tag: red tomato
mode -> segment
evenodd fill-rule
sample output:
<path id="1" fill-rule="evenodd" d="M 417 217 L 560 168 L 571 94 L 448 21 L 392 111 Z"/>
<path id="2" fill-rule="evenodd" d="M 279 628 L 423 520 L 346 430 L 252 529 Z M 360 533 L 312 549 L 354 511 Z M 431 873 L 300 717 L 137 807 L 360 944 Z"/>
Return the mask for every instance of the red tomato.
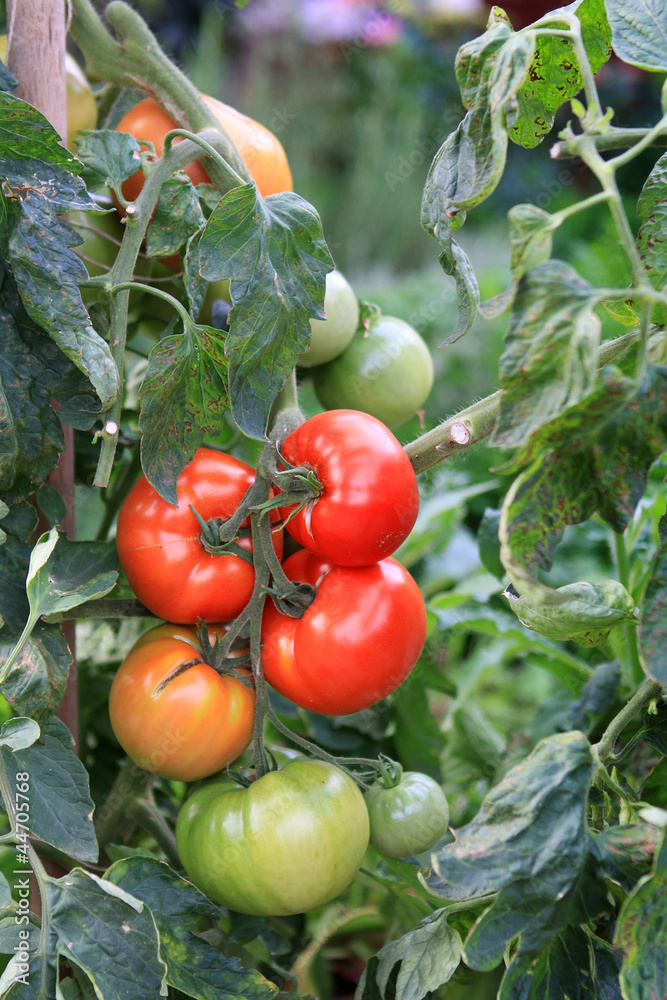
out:
<path id="1" fill-rule="evenodd" d="M 151 773 L 176 780 L 193 781 L 216 773 L 238 757 L 248 744 L 252 735 L 255 700 L 254 690 L 233 676 L 223 676 L 204 662 L 194 628 L 164 624 L 151 630 L 139 639 L 117 672 L 110 691 L 109 708 L 112 727 L 120 744 L 135 763 Z M 224 630 L 224 626 L 212 626 L 209 633 L 212 643 Z"/>
<path id="2" fill-rule="evenodd" d="M 417 480 L 408 457 L 393 433 L 375 417 L 355 410 L 339 409 L 315 415 L 290 434 L 281 447 L 281 454 L 294 466 L 305 465 L 314 469 L 324 489 L 310 510 L 304 508 L 287 523 L 287 531 L 305 548 L 324 559 L 346 566 L 364 566 L 381 560 L 392 554 L 407 537 L 416 520 L 419 504 Z M 284 520 L 293 507 L 282 508 Z"/>
<path id="3" fill-rule="evenodd" d="M 194 507 L 204 520 L 231 517 L 254 479 L 254 470 L 248 465 L 227 454 L 200 447 L 192 461 L 182 471 L 177 480 L 178 503 L 175 507 L 164 501 L 142 475 L 130 491 L 119 512 L 116 540 L 121 565 L 136 596 L 157 617 L 176 623 L 217 622 L 232 619 L 244 608 L 250 598 L 254 583 L 254 567 L 241 557 L 231 554 L 209 554 L 200 541 L 200 526 L 189 505 Z M 282 556 L 282 532 L 273 535 L 275 551 Z M 250 538 L 240 538 L 237 543 L 244 549 L 252 551 Z"/>
<path id="4" fill-rule="evenodd" d="M 423 599 L 415 581 L 401 564 L 391 558 L 363 567 L 345 567 L 328 563 L 301 549 L 285 561 L 284 570 L 290 579 L 316 586 L 316 597 L 301 619 L 291 618 L 277 611 L 271 599 L 266 602 L 262 626 L 262 660 L 266 679 L 280 693 L 299 706 L 318 713 L 336 715 L 357 712 L 376 703 L 396 689 L 407 677 L 420 655 L 426 636 L 426 613 Z"/>
<path id="5" fill-rule="evenodd" d="M 262 197 L 275 193 L 292 190 L 292 177 L 284 149 L 278 139 L 262 125 L 213 97 L 201 95 L 235 145 Z M 133 135 L 137 140 L 146 139 L 153 143 L 157 155 L 162 156 L 165 135 L 177 126 L 167 113 L 151 98 L 145 98 L 127 112 L 115 129 Z M 123 196 L 128 200 L 135 200 L 144 185 L 143 171 L 139 170 L 122 185 Z M 194 184 L 210 183 L 210 178 L 199 161 L 195 160 L 184 169 Z"/>

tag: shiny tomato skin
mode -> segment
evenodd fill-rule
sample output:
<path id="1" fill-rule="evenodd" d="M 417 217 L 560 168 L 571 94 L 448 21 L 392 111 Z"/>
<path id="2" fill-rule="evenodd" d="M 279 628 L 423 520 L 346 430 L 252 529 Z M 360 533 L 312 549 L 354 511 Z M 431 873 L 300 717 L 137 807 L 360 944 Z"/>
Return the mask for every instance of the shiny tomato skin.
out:
<path id="1" fill-rule="evenodd" d="M 201 891 L 220 904 L 242 913 L 267 916 L 280 916 L 305 912 L 334 898 L 350 883 L 360 866 L 368 844 L 369 824 L 365 802 L 354 781 L 337 766 L 318 760 L 295 760 L 277 771 L 271 771 L 244 788 L 224 776 L 197 790 L 180 810 L 176 830 L 177 847 L 186 872 Z"/>
<path id="2" fill-rule="evenodd" d="M 261 196 L 292 190 L 292 177 L 284 149 L 278 139 L 265 127 L 233 108 L 214 98 L 201 94 L 203 98 L 231 138 L 257 186 Z M 128 111 L 116 126 L 116 130 L 131 134 L 138 140 L 145 139 L 153 143 L 157 155 L 161 157 L 166 134 L 176 126 L 173 120 L 152 98 L 145 98 Z M 143 186 L 144 178 L 143 171 L 139 170 L 121 185 L 123 196 L 129 201 L 135 200 Z M 195 185 L 201 183 L 210 183 L 210 179 L 200 161 L 196 160 L 186 166 L 185 171 Z"/>
<path id="3" fill-rule="evenodd" d="M 372 415 L 353 410 L 340 409 L 315 415 L 290 434 L 281 446 L 281 453 L 293 466 L 306 465 L 314 469 L 324 489 L 310 510 L 304 508 L 287 523 L 287 530 L 301 546 L 327 560 L 346 566 L 365 566 L 390 556 L 407 537 L 415 523 L 419 506 L 419 495 L 416 477 L 406 453 L 392 432 Z M 287 507 L 282 509 L 283 520 L 293 508 Z"/>
<path id="4" fill-rule="evenodd" d="M 370 843 L 389 857 L 406 858 L 422 853 L 433 847 L 449 828 L 449 809 L 446 797 L 439 784 L 428 775 L 418 772 L 404 772 L 397 784 L 388 788 L 378 781 L 366 792 L 365 800 L 369 814 L 371 832 Z"/>
<path id="5" fill-rule="evenodd" d="M 283 568 L 290 579 L 316 586 L 316 597 L 300 620 L 278 612 L 271 600 L 266 602 L 262 625 L 262 661 L 266 680 L 284 696 L 301 707 L 317 713 L 332 715 L 350 714 L 372 706 L 395 690 L 406 678 L 419 658 L 426 638 L 426 613 L 423 599 L 417 585 L 406 569 L 392 557 L 366 567 L 345 567 L 326 562 L 302 549 L 288 558 Z"/>
<path id="6" fill-rule="evenodd" d="M 130 491 L 119 511 L 116 540 L 121 565 L 136 596 L 155 616 L 174 623 L 218 622 L 232 619 L 245 607 L 251 595 L 254 582 L 254 567 L 237 555 L 213 555 L 207 552 L 199 540 L 200 527 L 190 505 L 206 520 L 214 517 L 229 518 L 254 480 L 254 469 L 232 456 L 211 449 L 199 448 L 192 461 L 180 473 L 177 483 L 178 505 L 174 507 L 162 499 L 142 474 Z M 275 551 L 282 556 L 282 531 L 273 534 Z M 237 544 L 252 552 L 251 539 L 241 538 Z"/>
<path id="7" fill-rule="evenodd" d="M 238 757 L 248 744 L 252 735 L 255 699 L 254 690 L 233 676 L 223 676 L 203 661 L 194 629 L 172 625 L 163 625 L 151 630 L 140 638 L 121 665 L 113 681 L 109 698 L 109 710 L 112 727 L 120 744 L 133 761 L 149 772 L 175 780 L 192 781 L 215 774 Z M 212 626 L 210 634 L 211 642 L 222 627 Z"/>

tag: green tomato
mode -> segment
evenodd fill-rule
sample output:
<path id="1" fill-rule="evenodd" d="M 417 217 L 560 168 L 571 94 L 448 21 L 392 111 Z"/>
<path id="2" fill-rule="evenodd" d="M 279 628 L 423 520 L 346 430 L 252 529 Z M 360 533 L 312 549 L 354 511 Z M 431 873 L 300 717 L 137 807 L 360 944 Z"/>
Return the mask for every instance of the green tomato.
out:
<path id="1" fill-rule="evenodd" d="M 403 320 L 388 316 L 380 316 L 371 320 L 368 332 L 359 330 L 345 351 L 331 362 L 316 369 L 313 373 L 315 391 L 320 402 L 326 409 L 355 409 L 370 413 L 390 427 L 398 426 L 407 420 L 423 405 L 432 387 L 434 374 L 431 355 L 427 346 L 418 333 Z"/>
<path id="2" fill-rule="evenodd" d="M 344 276 L 338 271 L 334 270 L 326 275 L 326 290 L 324 304 L 325 320 L 311 320 L 312 339 L 308 351 L 298 355 L 297 363 L 306 367 L 321 365 L 332 360 L 338 356 L 347 348 L 355 333 L 359 322 L 359 303 L 356 295 Z"/>
<path id="3" fill-rule="evenodd" d="M 211 899 L 236 911 L 253 915 L 276 916 L 305 912 L 334 898 L 350 883 L 360 866 L 368 844 L 369 824 L 365 802 L 354 780 L 339 768 L 324 761 L 307 759 L 289 762 L 281 770 L 269 772 L 245 788 L 224 776 L 197 790 L 180 810 L 176 830 L 177 848 L 188 876 Z"/>
<path id="4" fill-rule="evenodd" d="M 380 782 L 372 786 L 365 796 L 370 822 L 370 843 L 383 853 L 391 857 L 402 858 L 414 856 L 430 849 L 441 838 L 448 828 L 449 812 L 447 800 L 440 786 L 429 776 L 416 772 L 404 772 L 396 785 L 388 788 Z"/>

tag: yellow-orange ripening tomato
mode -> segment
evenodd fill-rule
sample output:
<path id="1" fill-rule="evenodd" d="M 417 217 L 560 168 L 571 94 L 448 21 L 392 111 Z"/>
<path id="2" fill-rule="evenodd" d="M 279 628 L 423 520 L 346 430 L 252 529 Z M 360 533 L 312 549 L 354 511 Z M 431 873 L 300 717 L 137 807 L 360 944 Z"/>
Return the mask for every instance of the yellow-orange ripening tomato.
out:
<path id="1" fill-rule="evenodd" d="M 265 127 L 231 107 L 207 95 L 201 95 L 232 140 L 246 165 L 262 197 L 275 193 L 292 190 L 292 177 L 285 152 L 279 140 Z M 133 135 L 138 141 L 145 140 L 152 142 L 157 155 L 161 157 L 166 134 L 177 126 L 168 114 L 152 99 L 146 98 L 133 107 L 117 124 L 116 130 Z M 143 185 L 144 179 L 143 171 L 139 170 L 122 185 L 122 194 L 129 201 L 136 199 Z M 210 183 L 210 177 L 197 159 L 184 168 L 193 184 Z"/>
<path id="2" fill-rule="evenodd" d="M 192 781 L 211 775 L 223 769 L 246 748 L 252 735 L 255 700 L 254 689 L 232 675 L 222 675 L 204 661 L 194 627 L 166 624 L 149 631 L 138 640 L 120 667 L 114 679 L 109 696 L 109 712 L 113 731 L 124 750 L 135 763 L 151 773 L 175 780 Z M 209 637 L 212 643 L 225 632 L 225 625 L 214 625 L 209 628 Z"/>

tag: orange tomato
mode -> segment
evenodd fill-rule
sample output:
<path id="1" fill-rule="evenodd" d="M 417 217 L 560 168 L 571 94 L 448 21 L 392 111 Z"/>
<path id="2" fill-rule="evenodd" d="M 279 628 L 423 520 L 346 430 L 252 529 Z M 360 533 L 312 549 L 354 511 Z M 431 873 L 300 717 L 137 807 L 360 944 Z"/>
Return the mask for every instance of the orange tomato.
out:
<path id="1" fill-rule="evenodd" d="M 231 107 L 212 97 L 201 95 L 236 146 L 262 196 L 292 190 L 292 177 L 285 152 L 277 137 L 262 125 Z M 131 134 L 138 140 L 147 140 L 153 143 L 157 156 L 162 154 L 165 134 L 177 126 L 167 113 L 151 98 L 146 98 L 133 107 L 117 124 L 116 130 Z M 143 185 L 145 175 L 139 170 L 122 185 L 123 196 L 130 202 L 137 197 Z M 198 160 L 191 163 L 184 169 L 194 184 L 210 182 L 210 178 Z"/>

